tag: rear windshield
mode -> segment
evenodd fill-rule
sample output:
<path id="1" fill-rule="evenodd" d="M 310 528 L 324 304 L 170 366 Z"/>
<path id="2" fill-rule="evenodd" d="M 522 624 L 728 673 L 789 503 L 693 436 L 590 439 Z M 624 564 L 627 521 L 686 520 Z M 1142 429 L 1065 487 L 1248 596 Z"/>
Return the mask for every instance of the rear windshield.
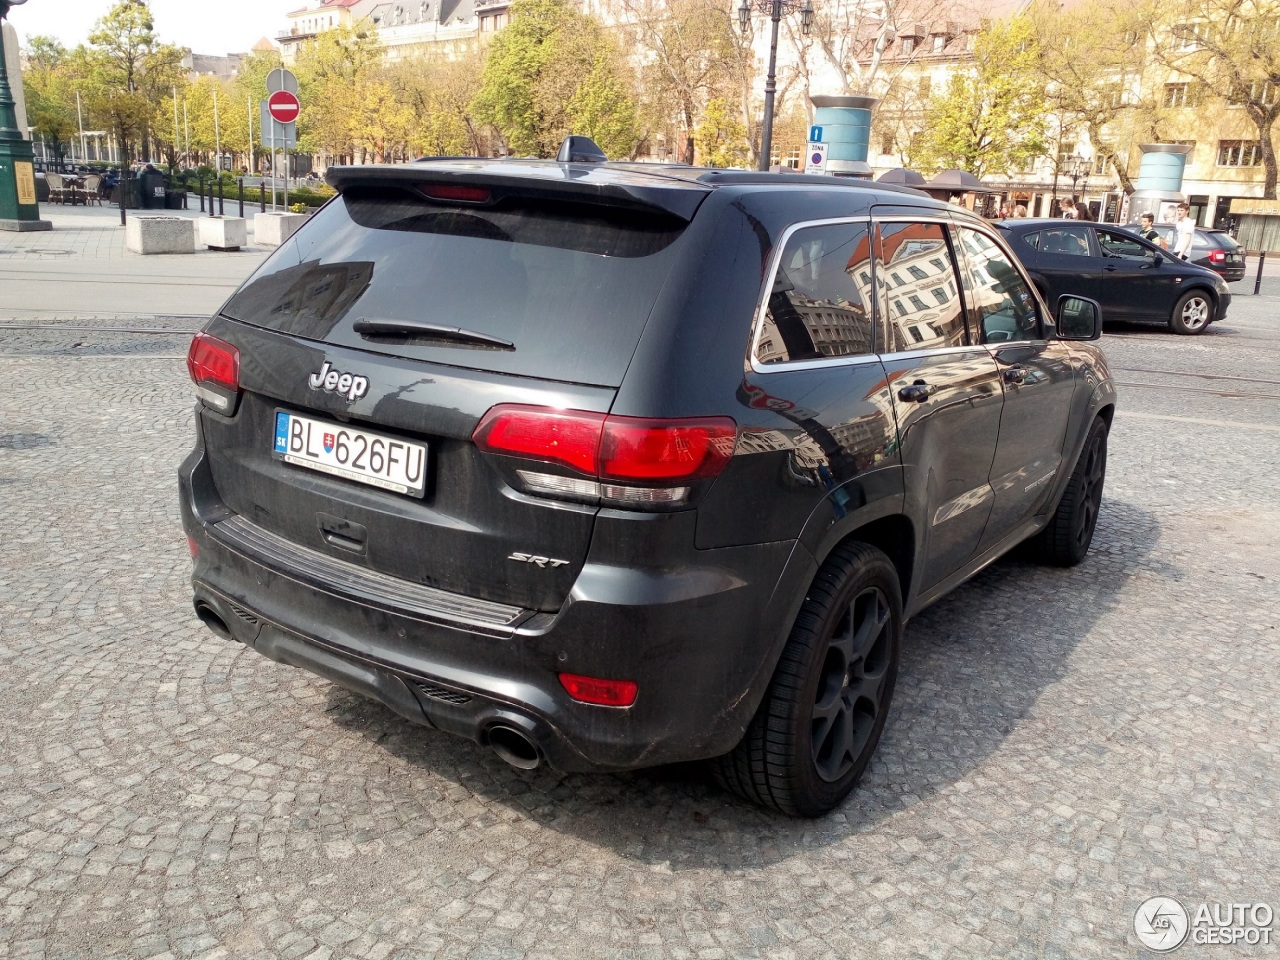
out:
<path id="1" fill-rule="evenodd" d="M 233 297 L 222 312 L 235 319 L 311 340 L 469 368 L 572 382 L 618 386 L 678 250 L 685 222 L 668 214 L 529 197 L 505 196 L 486 206 L 434 202 L 404 190 L 352 189 L 326 206 Z M 394 334 L 398 321 L 464 331 L 445 340 L 423 333 Z M 370 322 L 381 332 L 368 334 Z"/>

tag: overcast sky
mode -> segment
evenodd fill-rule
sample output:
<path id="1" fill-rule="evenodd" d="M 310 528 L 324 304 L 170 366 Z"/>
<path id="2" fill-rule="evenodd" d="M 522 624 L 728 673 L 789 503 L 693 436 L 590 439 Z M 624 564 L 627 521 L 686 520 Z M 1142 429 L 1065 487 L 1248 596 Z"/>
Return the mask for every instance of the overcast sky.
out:
<path id="1" fill-rule="evenodd" d="M 189 48 L 198 53 L 221 55 L 231 52 L 247 52 L 263 35 L 271 38 L 287 27 L 286 14 L 292 10 L 315 5 L 315 0 L 215 0 L 206 4 L 195 0 L 150 0 L 156 32 L 162 41 Z M 97 20 L 107 13 L 113 4 L 112 0 L 30 0 L 11 9 L 9 20 L 23 39 L 33 35 L 52 35 L 70 48 L 85 41 Z"/>

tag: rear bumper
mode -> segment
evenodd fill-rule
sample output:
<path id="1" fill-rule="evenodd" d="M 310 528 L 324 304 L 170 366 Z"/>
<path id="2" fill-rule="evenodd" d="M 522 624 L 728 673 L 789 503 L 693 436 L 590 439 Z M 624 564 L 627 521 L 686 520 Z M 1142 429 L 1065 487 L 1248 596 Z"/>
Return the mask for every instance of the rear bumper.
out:
<path id="1" fill-rule="evenodd" d="M 486 744 L 494 726 L 516 727 L 531 739 L 547 762 L 562 771 L 621 770 L 720 755 L 736 745 L 763 695 L 787 631 L 816 567 L 806 550 L 791 541 L 703 551 L 693 549 L 693 514 L 636 516 L 601 512 L 590 555 L 567 602 L 555 614 L 504 607 L 373 575 L 357 564 L 300 549 L 297 563 L 267 535 L 221 505 L 199 446 L 179 469 L 183 525 L 198 547 L 192 580 L 197 613 L 219 633 L 282 663 L 297 666 L 379 701 L 410 721 Z M 559 683 L 560 671 L 638 682 L 639 696 L 629 708 L 602 707 L 573 701 Z M 601 544 L 626 544 L 612 551 Z"/>

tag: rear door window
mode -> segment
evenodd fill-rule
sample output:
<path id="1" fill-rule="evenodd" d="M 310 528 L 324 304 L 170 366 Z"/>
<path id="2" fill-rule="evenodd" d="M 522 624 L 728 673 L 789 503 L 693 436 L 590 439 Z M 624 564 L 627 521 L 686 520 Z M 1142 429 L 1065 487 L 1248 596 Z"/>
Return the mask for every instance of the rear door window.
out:
<path id="1" fill-rule="evenodd" d="M 961 346 L 967 341 L 959 284 L 945 228 L 941 223 L 884 221 L 878 224 L 875 249 L 878 307 L 883 343 L 880 353 L 892 353 L 931 348 Z M 910 278 L 900 285 L 896 281 L 898 277 Z"/>
<path id="2" fill-rule="evenodd" d="M 322 209 L 288 247 L 282 248 L 223 308 L 229 317 L 311 340 L 463 367 L 578 383 L 618 386 L 679 249 L 685 222 L 667 213 L 510 195 L 486 206 L 438 203 L 395 188 L 353 188 Z M 478 336 L 359 334 L 352 328 L 358 320 L 375 321 L 385 329 L 405 320 Z"/>
<path id="3" fill-rule="evenodd" d="M 874 352 L 872 317 L 870 311 L 871 285 L 869 233 L 866 223 L 844 222 L 800 227 L 787 237 L 776 269 L 766 311 L 755 341 L 754 358 L 761 365 L 868 355 Z"/>
<path id="4" fill-rule="evenodd" d="M 1090 256 L 1088 234 L 1089 228 L 1081 225 L 1065 224 L 1040 231 L 1038 242 L 1035 246 L 1041 253 L 1074 256 Z"/>

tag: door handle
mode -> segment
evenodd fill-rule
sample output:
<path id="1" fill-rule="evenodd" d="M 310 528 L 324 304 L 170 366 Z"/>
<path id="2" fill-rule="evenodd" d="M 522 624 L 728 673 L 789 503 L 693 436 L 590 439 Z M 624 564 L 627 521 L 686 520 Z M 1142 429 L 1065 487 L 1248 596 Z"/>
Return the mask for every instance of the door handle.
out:
<path id="1" fill-rule="evenodd" d="M 1104 270 L 1108 272 L 1115 272 L 1118 268 L 1112 265 L 1105 265 Z"/>
<path id="2" fill-rule="evenodd" d="M 901 388 L 898 392 L 899 399 L 905 402 L 912 402 L 921 403 L 927 401 L 932 394 L 936 392 L 937 388 L 928 384 L 923 380 L 917 380 L 912 384 Z"/>
<path id="3" fill-rule="evenodd" d="M 1005 383 L 1014 384 L 1024 384 L 1026 377 L 1026 371 L 1020 367 L 1010 367 L 1002 371 L 1002 378 Z"/>

